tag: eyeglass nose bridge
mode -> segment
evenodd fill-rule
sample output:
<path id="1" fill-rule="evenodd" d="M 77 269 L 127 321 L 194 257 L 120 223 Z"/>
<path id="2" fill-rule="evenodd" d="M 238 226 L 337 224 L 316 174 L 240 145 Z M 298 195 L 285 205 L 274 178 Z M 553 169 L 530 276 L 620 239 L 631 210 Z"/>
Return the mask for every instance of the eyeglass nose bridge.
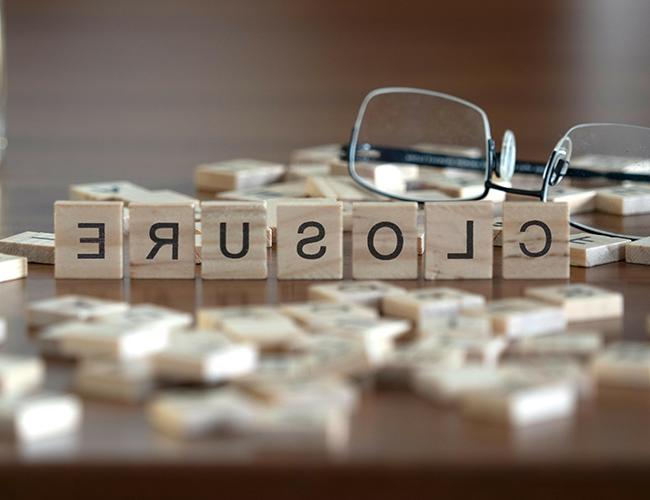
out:
<path id="1" fill-rule="evenodd" d="M 558 143 L 555 148 L 549 159 L 545 174 L 548 178 L 548 186 L 556 186 L 563 179 L 567 172 L 570 164 L 572 145 L 570 137 L 563 137 Z"/>

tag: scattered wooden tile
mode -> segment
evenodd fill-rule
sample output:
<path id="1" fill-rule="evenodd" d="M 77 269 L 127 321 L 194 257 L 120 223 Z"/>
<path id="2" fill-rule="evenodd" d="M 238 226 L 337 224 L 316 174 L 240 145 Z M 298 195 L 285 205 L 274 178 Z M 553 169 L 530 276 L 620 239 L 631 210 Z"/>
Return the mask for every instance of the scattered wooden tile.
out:
<path id="1" fill-rule="evenodd" d="M 54 234 L 49 233 L 26 231 L 0 240 L 0 253 L 9 255 L 20 256 L 27 258 L 28 262 L 47 264 L 54 264 Z"/>
<path id="2" fill-rule="evenodd" d="M 308 337 L 305 344 L 307 353 L 300 369 L 301 373 L 308 372 L 312 377 L 329 375 L 344 376 L 354 376 L 366 374 L 371 368 L 384 361 L 384 356 L 390 349 L 385 349 L 380 341 L 370 345 L 365 343 L 363 337 L 358 335 L 345 335 L 330 334 L 326 335 L 316 335 Z M 386 340 L 385 345 L 392 345 L 391 340 Z M 368 351 L 374 349 L 373 354 Z"/>
<path id="3" fill-rule="evenodd" d="M 343 271 L 342 227 L 341 204 L 337 202 L 321 203 L 312 203 L 307 202 L 300 204 L 278 204 L 277 209 L 277 279 L 341 279 Z"/>
<path id="4" fill-rule="evenodd" d="M 290 156 L 290 163 L 326 163 L 340 158 L 341 144 L 324 144 L 326 145 L 321 145 L 293 150 Z"/>
<path id="5" fill-rule="evenodd" d="M 195 275 L 195 250 L 194 211 L 191 204 L 184 203 L 149 204 L 134 203 L 130 204 L 130 233 L 129 238 L 130 278 L 135 279 L 193 279 Z"/>
<path id="6" fill-rule="evenodd" d="M 329 198 L 344 201 L 369 201 L 379 199 L 379 196 L 361 188 L 351 177 L 335 176 L 313 176 L 307 178 L 305 186 L 305 195 L 312 197 Z"/>
<path id="7" fill-rule="evenodd" d="M 234 343 L 221 333 L 213 331 L 190 330 L 172 333 L 169 344 L 161 351 L 155 354 L 152 359 L 152 366 L 156 375 L 165 379 L 187 382 L 216 383 L 241 377 L 250 373 L 254 370 L 257 360 L 257 351 L 253 345 L 244 343 Z"/>
<path id="8" fill-rule="evenodd" d="M 285 178 L 287 181 L 304 180 L 312 176 L 324 176 L 330 174 L 330 166 L 326 163 L 306 163 L 301 162 L 297 163 L 291 163 L 288 168 Z M 302 191 L 304 193 L 304 187 Z"/>
<path id="9" fill-rule="evenodd" d="M 132 306 L 128 309 L 112 315 L 106 315 L 101 318 L 101 322 L 112 322 L 118 324 L 127 324 L 133 326 L 141 326 L 159 330 L 164 330 L 168 332 L 189 327 L 193 321 L 193 315 L 172 309 L 151 304 L 142 303 Z"/>
<path id="10" fill-rule="evenodd" d="M 422 234 L 418 234 L 417 241 L 417 256 L 421 256 L 425 254 L 425 244 L 426 246 L 425 239 L 425 233 L 420 233 Z"/>
<path id="11" fill-rule="evenodd" d="M 650 388 L 650 346 L 647 342 L 625 341 L 619 341 L 610 344 L 593 359 L 592 370 L 599 384 L 609 385 L 639 387 Z"/>
<path id="12" fill-rule="evenodd" d="M 492 227 L 493 233 L 492 232 L 493 238 L 493 246 L 498 247 L 502 247 L 503 239 L 502 241 L 503 225 L 503 217 L 496 217 L 493 221 Z"/>
<path id="13" fill-rule="evenodd" d="M 388 294 L 382 298 L 382 310 L 385 315 L 409 319 L 421 324 L 428 318 L 449 314 L 455 315 L 463 309 L 475 307 L 482 307 L 485 303 L 484 297 L 480 295 L 466 292 L 462 290 L 444 287 L 437 288 L 421 288 L 401 293 Z"/>
<path id="14" fill-rule="evenodd" d="M 379 306 L 383 297 L 389 293 L 404 292 L 403 288 L 379 281 L 344 281 L 336 283 L 311 285 L 308 290 L 308 296 L 310 300 L 321 300 L 333 302 L 348 303 L 375 307 Z"/>
<path id="15" fill-rule="evenodd" d="M 625 247 L 625 261 L 628 263 L 650 265 L 650 237 L 646 237 L 638 240 L 627 243 Z"/>
<path id="16" fill-rule="evenodd" d="M 381 279 L 416 279 L 418 275 L 417 242 L 417 204 L 408 202 L 387 203 L 383 202 L 366 202 L 364 203 L 355 203 L 353 209 L 353 233 L 352 237 L 353 253 L 353 278 L 358 279 L 376 278 Z"/>
<path id="17" fill-rule="evenodd" d="M 203 238 L 201 275 L 203 279 L 265 279 L 267 275 L 267 218 L 266 203 L 262 201 L 237 202 L 232 201 L 202 203 L 203 228 Z"/>
<path id="18" fill-rule="evenodd" d="M 633 215 L 646 213 L 650 213 L 650 186 L 646 186 L 637 184 L 631 184 L 604 188 L 596 190 L 596 208 L 598 211 L 617 215 Z"/>
<path id="19" fill-rule="evenodd" d="M 54 206 L 55 248 L 55 278 L 100 279 L 123 279 L 123 202 L 97 202 L 57 201 Z"/>
<path id="20" fill-rule="evenodd" d="M 469 309 L 463 313 L 468 316 L 478 316 L 485 315 L 491 319 L 493 332 L 512 338 L 518 338 L 561 331 L 565 329 L 567 320 L 564 310 L 560 307 L 529 299 L 517 298 L 496 300 L 487 304 L 484 309 Z"/>
<path id="21" fill-rule="evenodd" d="M 571 266 L 584 267 L 591 267 L 625 260 L 625 249 L 626 245 L 630 240 L 586 233 L 581 233 L 571 234 L 569 239 L 570 247 L 570 262 Z"/>
<path id="22" fill-rule="evenodd" d="M 498 388 L 503 383 L 503 372 L 493 367 L 476 364 L 471 364 L 464 366 L 453 367 L 447 366 L 434 366 L 424 367 L 414 373 L 413 377 L 412 386 L 415 393 L 420 396 L 440 403 L 451 404 L 459 402 L 461 398 L 471 393 Z"/>
<path id="23" fill-rule="evenodd" d="M 623 294 L 591 285 L 578 283 L 573 283 L 568 285 L 525 288 L 525 295 L 534 299 L 560 306 L 564 309 L 568 321 L 580 321 L 599 320 L 608 318 L 619 317 L 623 315 Z"/>
<path id="24" fill-rule="evenodd" d="M 71 185 L 69 188 L 69 196 L 71 200 L 82 201 L 122 201 L 126 204 L 150 192 L 145 188 L 128 181 L 115 181 L 113 182 L 105 182 Z"/>
<path id="25" fill-rule="evenodd" d="M 312 329 L 317 325 L 320 320 L 345 317 L 353 317 L 378 318 L 378 311 L 372 308 L 351 303 L 313 302 L 300 303 L 288 304 L 281 307 L 280 311 L 298 322 L 306 328 Z"/>
<path id="26" fill-rule="evenodd" d="M 490 317 L 486 315 L 473 315 L 463 314 L 463 309 L 460 314 L 441 314 L 434 316 L 426 316 L 418 325 L 418 334 L 425 336 L 436 336 L 438 335 L 477 338 L 490 338 L 492 335 L 492 322 Z"/>
<path id="27" fill-rule="evenodd" d="M 593 212 L 596 208 L 596 191 L 591 189 L 584 189 L 568 185 L 558 185 L 560 186 L 551 187 L 548 192 L 548 201 L 553 202 L 567 202 L 569 207 L 569 212 L 573 215 Z"/>
<path id="28" fill-rule="evenodd" d="M 237 190 L 264 186 L 280 180 L 284 174 L 286 169 L 284 165 L 272 162 L 250 159 L 234 159 L 207 164 L 200 165 L 195 169 L 194 178 L 197 189 L 208 191 L 220 191 Z"/>
<path id="29" fill-rule="evenodd" d="M 569 212 L 567 203 L 505 202 L 503 210 L 503 278 L 508 279 L 569 279 Z"/>
<path id="30" fill-rule="evenodd" d="M 28 316 L 28 322 L 31 326 L 40 327 L 63 321 L 72 320 L 79 320 L 83 321 L 100 319 L 103 317 L 125 312 L 129 307 L 128 303 L 95 298 L 95 297 L 72 295 L 63 295 L 30 303 L 27 310 Z"/>
<path id="31" fill-rule="evenodd" d="M 19 394 L 31 392 L 41 386 L 45 377 L 45 365 L 39 358 L 31 357 L 27 357 L 0 353 L 0 399 L 18 395 Z"/>
<path id="32" fill-rule="evenodd" d="M 28 271 L 28 263 L 26 258 L 18 256 L 2 254 L 0 252 L 0 283 L 10 281 L 27 277 Z"/>
<path id="33" fill-rule="evenodd" d="M 543 356 L 550 355 L 588 357 L 593 355 L 600 351 L 603 345 L 603 339 L 601 333 L 590 331 L 577 331 L 575 332 L 565 332 L 558 334 L 536 337 L 522 338 L 511 344 L 508 349 L 509 353 L 516 355 L 532 355 Z"/>
<path id="34" fill-rule="evenodd" d="M 153 391 L 155 386 L 150 367 L 148 361 L 123 362 L 106 359 L 89 358 L 81 361 L 74 375 L 74 385 L 76 392 L 84 396 L 106 400 L 131 403 L 140 402 L 148 398 Z"/>
<path id="35" fill-rule="evenodd" d="M 507 341 L 502 337 L 492 337 L 484 335 L 483 332 L 477 331 L 466 331 L 459 334 L 441 331 L 430 334 L 417 341 L 422 345 L 426 345 L 429 349 L 452 352 L 460 352 L 464 360 L 472 362 L 479 362 L 487 366 L 492 366 L 496 365 L 507 346 Z"/>
<path id="36" fill-rule="evenodd" d="M 457 199 L 470 199 L 481 195 L 485 189 L 485 184 L 483 176 L 472 174 L 450 175 L 443 173 L 431 171 L 424 172 L 420 169 L 419 179 L 426 185 L 442 192 L 449 197 Z"/>
<path id="37" fill-rule="evenodd" d="M 470 279 L 493 278 L 493 254 L 492 243 L 493 203 L 489 201 L 474 201 L 465 203 L 433 203 L 426 205 L 426 231 L 428 246 L 425 258 L 425 279 L 454 279 L 465 278 Z"/>
<path id="38" fill-rule="evenodd" d="M 81 424 L 82 410 L 81 404 L 77 398 L 71 395 L 40 393 L 38 394 L 24 395 L 17 398 L 8 398 L 0 399 L 0 428 L 4 434 L 8 434 L 13 439 L 20 442 L 32 442 L 60 437 L 71 434 L 77 431 Z"/>

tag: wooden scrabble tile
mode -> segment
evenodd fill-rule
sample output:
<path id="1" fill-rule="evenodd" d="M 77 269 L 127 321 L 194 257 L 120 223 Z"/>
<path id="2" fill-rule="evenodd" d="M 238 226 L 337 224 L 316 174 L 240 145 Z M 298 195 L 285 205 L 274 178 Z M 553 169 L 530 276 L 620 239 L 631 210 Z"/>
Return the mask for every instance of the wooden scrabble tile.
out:
<path id="1" fill-rule="evenodd" d="M 370 369 L 382 363 L 389 351 L 379 353 L 380 342 L 368 345 L 360 335 L 342 335 L 328 334 L 326 335 L 316 335 L 308 337 L 306 344 L 307 354 L 305 361 L 305 365 L 302 369 L 303 373 L 307 367 L 312 377 L 329 375 L 344 376 L 351 376 L 367 374 Z M 375 352 L 370 353 L 373 348 Z"/>
<path id="2" fill-rule="evenodd" d="M 0 399 L 0 432 L 19 442 L 32 442 L 57 438 L 75 433 L 80 427 L 82 415 L 82 409 L 80 401 L 75 396 L 50 393 L 39 393 L 21 396 L 17 398 L 8 398 Z"/>
<path id="3" fill-rule="evenodd" d="M 567 202 L 569 207 L 569 212 L 573 215 L 593 212 L 596 208 L 596 191 L 592 189 L 585 189 L 579 188 L 569 185 L 561 185 L 549 188 L 548 195 L 548 201 L 555 202 Z"/>
<path id="4" fill-rule="evenodd" d="M 252 343 L 265 350 L 291 348 L 300 345 L 306 333 L 288 317 L 282 314 L 278 310 L 267 307 L 245 307 L 204 308 L 200 310 L 197 316 L 197 323 L 199 329 L 219 329 L 227 336 L 235 341 Z"/>
<path id="5" fill-rule="evenodd" d="M 418 234 L 417 243 L 417 255 L 420 256 L 424 255 L 425 251 L 425 233 L 420 233 L 422 234 Z"/>
<path id="6" fill-rule="evenodd" d="M 646 237 L 638 240 L 627 243 L 625 247 L 625 261 L 629 263 L 650 265 L 650 237 Z"/>
<path id="7" fill-rule="evenodd" d="M 423 171 L 420 168 L 419 178 L 424 185 L 433 188 L 442 192 L 451 198 L 460 199 L 474 198 L 482 194 L 485 189 L 485 183 L 482 175 L 468 174 L 467 173 L 448 175 L 449 174 L 433 171 Z"/>
<path id="8" fill-rule="evenodd" d="M 517 426 L 522 426 L 570 417 L 575 411 L 577 404 L 577 392 L 571 383 L 559 381 L 551 381 L 544 383 L 529 383 L 506 379 L 504 383 L 495 388 L 473 392 L 463 395 L 461 399 L 463 413 L 470 417 Z"/>
<path id="9" fill-rule="evenodd" d="M 464 203 L 432 203 L 425 206 L 427 245 L 425 260 L 425 279 L 454 279 L 465 278 L 469 279 L 492 278 L 493 272 L 493 232 L 492 228 L 493 218 L 493 203 L 489 201 L 475 201 Z"/>
<path id="10" fill-rule="evenodd" d="M 308 290 L 308 296 L 310 300 L 321 300 L 333 302 L 357 304 L 372 307 L 378 307 L 383 297 L 388 294 L 392 293 L 403 292 L 403 288 L 379 281 L 344 281 L 331 284 L 321 284 L 311 285 Z"/>
<path id="11" fill-rule="evenodd" d="M 73 384 L 76 392 L 84 396 L 106 400 L 131 403 L 143 401 L 149 397 L 153 391 L 155 386 L 150 367 L 148 361 L 125 362 L 103 359 L 90 358 L 82 360 L 75 372 Z"/>
<path id="12" fill-rule="evenodd" d="M 469 364 L 465 366 L 452 367 L 448 366 L 430 366 L 419 369 L 413 375 L 412 386 L 415 393 L 420 396 L 440 403 L 451 404 L 459 402 L 461 398 L 470 393 L 498 388 L 503 381 L 503 372 L 493 367 L 476 364 Z"/>
<path id="13" fill-rule="evenodd" d="M 590 331 L 577 331 L 575 332 L 565 332 L 558 334 L 524 338 L 518 340 L 510 345 L 508 349 L 509 353 L 517 355 L 537 355 L 546 356 L 550 355 L 565 356 L 577 356 L 582 357 L 591 356 L 600 351 L 603 345 L 603 339 L 601 333 Z"/>
<path id="14" fill-rule="evenodd" d="M 598 211 L 617 215 L 633 215 L 637 214 L 650 213 L 650 186 L 635 184 L 630 184 L 598 189 L 596 193 L 596 208 Z"/>
<path id="15" fill-rule="evenodd" d="M 0 283 L 27 277 L 28 271 L 28 266 L 27 259 L 24 257 L 4 254 L 0 253 Z"/>
<path id="16" fill-rule="evenodd" d="M 193 279 L 195 275 L 195 239 L 194 210 L 191 204 L 183 203 L 149 204 L 134 203 L 130 204 L 130 231 L 129 238 L 130 278 L 135 279 Z"/>
<path id="17" fill-rule="evenodd" d="M 54 206 L 55 250 L 55 278 L 100 279 L 123 279 L 123 202 L 97 202 L 57 201 Z"/>
<path id="18" fill-rule="evenodd" d="M 307 328 L 313 328 L 320 320 L 327 319 L 346 317 L 378 318 L 378 311 L 372 308 L 351 303 L 313 302 L 285 304 L 279 309 L 282 313 L 290 317 L 302 325 Z"/>
<path id="19" fill-rule="evenodd" d="M 319 203 L 306 202 L 301 204 L 278 204 L 277 209 L 277 279 L 341 279 L 343 271 L 342 228 L 342 208 L 339 202 Z"/>
<path id="20" fill-rule="evenodd" d="M 600 353 L 594 359 L 592 363 L 592 370 L 599 384 L 609 385 L 639 387 L 650 388 L 650 346 L 647 342 L 625 341 L 618 341 L 610 344 Z"/>
<path id="21" fill-rule="evenodd" d="M 409 319 L 421 324 L 428 318 L 435 317 L 442 315 L 457 314 L 464 309 L 485 306 L 485 300 L 483 296 L 451 288 L 442 287 L 438 288 L 421 288 L 404 292 L 385 295 L 382 301 L 382 310 L 385 315 Z"/>
<path id="22" fill-rule="evenodd" d="M 490 317 L 486 315 L 473 315 L 463 314 L 467 309 L 471 312 L 474 308 L 461 309 L 460 314 L 440 314 L 433 316 L 425 316 L 417 325 L 417 333 L 423 336 L 448 336 L 478 338 L 490 338 L 492 335 L 492 322 Z"/>
<path id="23" fill-rule="evenodd" d="M 115 320 L 108 322 L 101 321 L 96 322 L 70 321 L 56 324 L 49 327 L 45 330 L 45 334 L 58 337 L 59 347 L 65 355 L 75 357 L 104 357 L 115 360 L 141 359 L 161 350 L 167 345 L 170 333 L 167 329 L 157 328 L 146 323 L 141 323 Z"/>
<path id="24" fill-rule="evenodd" d="M 393 203 L 379 202 L 367 202 L 363 203 L 355 203 L 353 207 L 353 233 L 352 237 L 353 253 L 353 278 L 358 279 L 416 279 L 418 275 L 417 242 L 417 204 L 408 202 L 397 202 Z"/>
<path id="25" fill-rule="evenodd" d="M 54 234 L 28 231 L 0 240 L 0 253 L 9 255 L 20 256 L 27 258 L 28 262 L 47 264 L 54 264 Z"/>
<path id="26" fill-rule="evenodd" d="M 71 200 L 84 201 L 122 201 L 126 204 L 136 199 L 149 193 L 148 189 L 127 181 L 115 181 L 113 182 L 105 182 L 71 185 L 69 188 L 69 196 Z"/>
<path id="27" fill-rule="evenodd" d="M 250 373 L 254 370 L 257 360 L 257 349 L 251 344 L 233 342 L 221 333 L 214 331 L 189 330 L 172 333 L 169 344 L 161 351 L 155 354 L 152 359 L 152 366 L 156 375 L 165 379 L 188 382 L 217 383 L 241 377 Z"/>
<path id="28" fill-rule="evenodd" d="M 569 279 L 569 212 L 567 203 L 515 202 L 505 202 L 503 209 L 503 278 L 508 279 Z"/>
<path id="29" fill-rule="evenodd" d="M 478 316 L 485 315 L 491 319 L 493 332 L 512 338 L 517 338 L 561 331 L 565 329 L 567 321 L 564 311 L 561 307 L 529 299 L 517 298 L 511 298 L 489 302 L 484 309 L 469 309 L 463 312 L 468 316 Z"/>
<path id="30" fill-rule="evenodd" d="M 263 186 L 280 180 L 284 174 L 286 169 L 283 164 L 251 159 L 235 159 L 200 165 L 195 169 L 194 178 L 197 189 L 208 191 L 223 191 L 244 189 Z"/>
<path id="31" fill-rule="evenodd" d="M 305 198 L 305 180 L 299 180 L 297 181 L 285 182 L 272 184 L 259 188 L 244 189 L 231 191 L 220 192 L 215 195 L 217 199 L 240 201 L 267 201 L 267 205 L 271 200 Z"/>
<path id="32" fill-rule="evenodd" d="M 312 176 L 324 176 L 330 174 L 330 166 L 326 163 L 305 163 L 302 162 L 298 163 L 291 163 L 288 168 L 285 178 L 287 181 L 304 180 Z M 302 191 L 304 193 L 304 186 Z"/>
<path id="33" fill-rule="evenodd" d="M 625 260 L 625 251 L 626 245 L 630 240 L 599 235 L 588 233 L 576 233 L 570 235 L 569 241 L 570 247 L 570 265 L 580 267 L 591 267 Z"/>
<path id="34" fill-rule="evenodd" d="M 31 326 L 40 327 L 59 322 L 69 320 L 93 320 L 127 311 L 130 306 L 126 303 L 96 298 L 87 296 L 69 295 L 65 295 L 42 300 L 30 303 L 27 310 L 28 316 L 28 322 Z"/>
<path id="35" fill-rule="evenodd" d="M 203 224 L 202 229 L 202 260 L 201 275 L 203 279 L 265 279 L 267 275 L 267 220 L 266 203 L 262 201 L 246 202 L 221 201 L 217 202 L 203 202 L 202 207 Z"/>
<path id="36" fill-rule="evenodd" d="M 568 285 L 525 288 L 525 295 L 534 299 L 560 306 L 564 309 L 568 321 L 600 320 L 608 318 L 619 317 L 623 315 L 623 294 L 587 284 L 573 283 Z"/>
<path id="37" fill-rule="evenodd" d="M 498 247 L 502 247 L 503 217 L 496 217 L 493 221 L 492 228 L 493 234 L 492 232 L 493 238 L 493 246 Z"/>
<path id="38" fill-rule="evenodd" d="M 314 197 L 329 198 L 344 201 L 362 201 L 379 199 L 379 196 L 363 189 L 350 177 L 336 176 L 313 176 L 307 178 L 305 186 L 305 196 Z"/>
<path id="39" fill-rule="evenodd" d="M 341 144 L 324 144 L 326 145 L 321 145 L 297 149 L 293 151 L 290 156 L 290 163 L 324 163 L 338 159 L 340 156 L 341 148 Z"/>
<path id="40" fill-rule="evenodd" d="M 101 318 L 101 322 L 114 323 L 121 325 L 125 324 L 129 326 L 146 327 L 158 330 L 163 330 L 169 332 L 180 329 L 186 328 L 192 324 L 194 315 L 171 309 L 151 304 L 142 303 L 135 305 L 124 311 L 110 315 L 106 315 Z"/>
<path id="41" fill-rule="evenodd" d="M 45 377 L 45 365 L 39 358 L 33 357 L 27 357 L 0 353 L 0 399 L 24 393 L 31 392 L 41 386 Z"/>

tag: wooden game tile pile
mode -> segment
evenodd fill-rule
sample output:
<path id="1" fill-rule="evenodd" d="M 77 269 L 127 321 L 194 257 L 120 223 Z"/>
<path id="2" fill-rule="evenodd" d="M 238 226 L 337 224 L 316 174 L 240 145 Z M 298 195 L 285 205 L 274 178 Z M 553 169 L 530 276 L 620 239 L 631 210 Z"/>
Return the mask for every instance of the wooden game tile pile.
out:
<path id="1" fill-rule="evenodd" d="M 386 385 L 403 387 L 464 418 L 520 426 L 573 417 L 582 399 L 594 397 L 597 383 L 650 388 L 650 346 L 641 342 L 608 341 L 593 322 L 623 316 L 622 294 L 585 284 L 574 284 L 526 288 L 522 297 L 488 301 L 483 296 L 450 287 L 436 287 L 407 290 L 382 281 L 340 281 L 309 286 L 309 302 L 254 306 L 201 308 L 193 315 L 150 304 L 133 305 L 85 296 L 60 296 L 30 303 L 27 314 L 41 357 L 25 357 L 4 352 L 0 356 L 0 427 L 14 440 L 31 442 L 80 431 L 83 399 L 90 398 L 137 405 L 157 432 L 179 439 L 245 437 L 262 446 L 317 446 L 333 451 L 344 449 L 348 441 L 352 414 L 363 401 L 363 391 L 381 391 Z M 68 359 L 75 366 L 70 395 L 42 392 L 48 361 L 56 358 Z M 580 327 L 587 320 L 591 328 Z"/>

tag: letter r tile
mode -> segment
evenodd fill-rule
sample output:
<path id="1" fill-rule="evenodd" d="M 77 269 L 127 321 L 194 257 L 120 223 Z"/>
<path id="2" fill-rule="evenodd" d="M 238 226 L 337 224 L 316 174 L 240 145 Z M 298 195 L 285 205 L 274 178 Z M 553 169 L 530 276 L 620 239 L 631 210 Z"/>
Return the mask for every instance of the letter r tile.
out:
<path id="1" fill-rule="evenodd" d="M 359 202 L 353 204 L 353 229 L 352 233 L 353 249 L 353 278 L 358 279 L 416 279 L 418 274 L 417 233 L 417 204 L 413 202 Z"/>
<path id="2" fill-rule="evenodd" d="M 113 202 L 58 201 L 54 206 L 55 252 L 55 278 L 94 279 L 123 279 L 123 202 Z"/>
<path id="3" fill-rule="evenodd" d="M 341 279 L 343 271 L 342 226 L 342 206 L 341 202 L 320 200 L 317 202 L 305 201 L 277 204 L 277 278 L 282 279 Z"/>
<path id="4" fill-rule="evenodd" d="M 469 202 L 438 202 L 426 204 L 425 210 L 426 224 L 425 279 L 491 279 L 493 274 L 493 201 L 471 201 Z"/>
<path id="5" fill-rule="evenodd" d="M 507 279 L 568 279 L 570 259 L 569 244 L 569 208 L 566 202 L 545 203 L 541 202 L 505 202 L 503 210 L 503 277 Z"/>

